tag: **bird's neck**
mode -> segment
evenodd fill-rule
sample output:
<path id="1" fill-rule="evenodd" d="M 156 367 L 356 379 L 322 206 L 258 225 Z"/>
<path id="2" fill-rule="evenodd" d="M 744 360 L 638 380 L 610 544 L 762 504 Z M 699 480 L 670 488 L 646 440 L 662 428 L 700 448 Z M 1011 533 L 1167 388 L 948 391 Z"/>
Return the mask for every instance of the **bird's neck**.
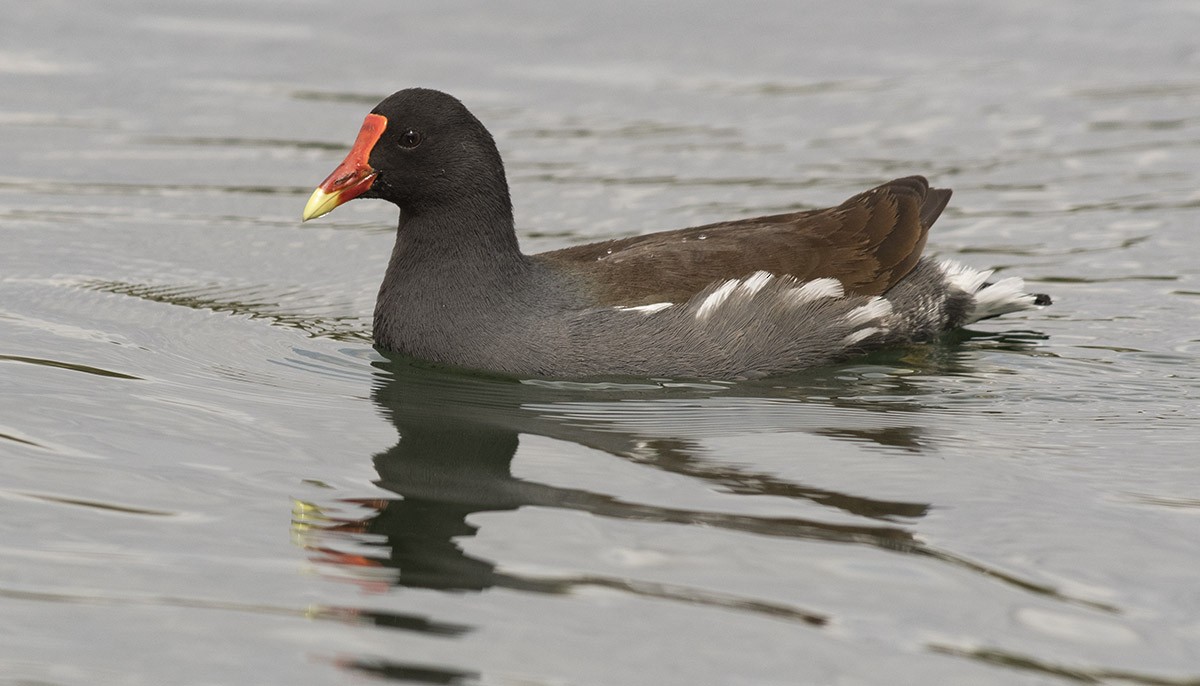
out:
<path id="1" fill-rule="evenodd" d="M 459 204 L 427 210 L 407 209 L 401 213 L 391 265 L 412 268 L 420 266 L 434 267 L 444 264 L 459 265 L 465 269 L 506 270 L 525 262 L 525 256 L 521 253 L 515 231 L 511 207 L 506 196 L 487 201 L 463 202 Z"/>
<path id="2" fill-rule="evenodd" d="M 520 251 L 513 224 L 511 211 L 506 204 L 488 207 L 477 204 L 465 204 L 461 207 L 441 208 L 436 212 L 404 211 L 400 218 L 396 240 L 380 292 L 380 302 L 400 303 L 420 300 L 427 304 L 435 302 L 452 307 L 484 307 L 499 294 L 517 288 L 529 274 L 531 261 Z"/>
<path id="3" fill-rule="evenodd" d="M 411 211 L 402 214 L 392 255 L 376 302 L 374 336 L 378 345 L 426 359 L 456 362 L 479 360 L 488 347 L 486 335 L 528 308 L 529 283 L 536 281 L 536 264 L 519 250 L 510 212 L 444 211 L 431 215 Z"/>

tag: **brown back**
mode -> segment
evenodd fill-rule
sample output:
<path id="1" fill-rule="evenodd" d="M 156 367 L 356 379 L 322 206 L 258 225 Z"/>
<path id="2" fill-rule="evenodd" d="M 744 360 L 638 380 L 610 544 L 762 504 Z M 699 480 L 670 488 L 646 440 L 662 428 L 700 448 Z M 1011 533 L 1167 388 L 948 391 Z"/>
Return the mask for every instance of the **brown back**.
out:
<path id="1" fill-rule="evenodd" d="M 945 207 L 952 192 L 947 189 L 931 189 L 923 177 L 915 176 L 895 180 L 852 197 L 837 207 L 746 219 L 589 244 L 541 254 L 537 257 L 588 279 L 594 284 L 601 304 L 633 306 L 661 302 L 684 302 L 716 280 L 744 277 L 761 270 L 778 275 L 787 274 L 802 280 L 830 277 L 840 280 L 848 294 L 878 295 L 887 291 L 914 268 L 921 256 L 929 229 Z"/>

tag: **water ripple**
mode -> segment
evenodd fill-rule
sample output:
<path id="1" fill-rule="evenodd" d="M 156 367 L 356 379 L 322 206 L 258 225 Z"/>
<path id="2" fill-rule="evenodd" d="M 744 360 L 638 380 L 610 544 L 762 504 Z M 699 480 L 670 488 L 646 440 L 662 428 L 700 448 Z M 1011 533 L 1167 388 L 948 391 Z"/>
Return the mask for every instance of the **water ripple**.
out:
<path id="1" fill-rule="evenodd" d="M 92 366 L 49 359 L 14 355 L 0 354 L 0 361 L 9 361 L 63 369 L 112 378 L 135 380 L 142 380 L 142 377 L 121 373 Z"/>
<path id="2" fill-rule="evenodd" d="M 343 341 L 370 342 L 371 336 L 361 316 L 315 316 L 309 313 L 299 314 L 280 309 L 280 300 L 287 299 L 295 305 L 298 293 L 294 291 L 278 291 L 264 286 L 232 290 L 218 284 L 180 286 L 139 284 L 116 281 L 93 280 L 81 283 L 81 287 L 101 292 L 123 295 L 149 301 L 202 310 L 247 316 L 252 319 L 264 319 L 274 325 L 298 329 L 311 336 Z M 307 296 L 311 299 L 319 297 L 314 294 Z"/>

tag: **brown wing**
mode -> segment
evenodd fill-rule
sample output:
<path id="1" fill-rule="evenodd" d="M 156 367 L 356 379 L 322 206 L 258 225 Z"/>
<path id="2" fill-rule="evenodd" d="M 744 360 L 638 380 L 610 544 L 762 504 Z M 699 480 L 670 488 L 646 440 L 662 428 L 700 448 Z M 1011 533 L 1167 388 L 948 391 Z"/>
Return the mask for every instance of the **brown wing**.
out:
<path id="1" fill-rule="evenodd" d="M 839 278 L 849 294 L 881 295 L 912 270 L 921 256 L 928 230 L 949 201 L 951 190 L 930 188 L 922 176 L 898 179 L 850 198 L 837 207 L 733 221 L 583 245 L 537 255 L 542 259 L 577 273 L 594 282 L 601 303 L 633 306 L 661 302 L 684 302 L 717 279 L 742 278 L 762 269 L 775 274 L 788 274 L 802 280 L 827 277 Z"/>

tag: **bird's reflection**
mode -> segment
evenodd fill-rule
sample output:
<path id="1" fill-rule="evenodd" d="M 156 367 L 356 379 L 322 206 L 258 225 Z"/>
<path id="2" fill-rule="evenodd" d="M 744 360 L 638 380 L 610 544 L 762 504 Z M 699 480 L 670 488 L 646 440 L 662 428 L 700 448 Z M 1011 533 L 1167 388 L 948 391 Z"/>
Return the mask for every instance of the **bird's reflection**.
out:
<path id="1" fill-rule="evenodd" d="M 472 376 L 418 366 L 406 360 L 380 361 L 372 399 L 399 432 L 398 443 L 373 457 L 379 486 L 400 497 L 343 501 L 368 509 L 368 516 L 337 519 L 331 508 L 300 518 L 317 532 L 305 543 L 325 563 L 335 563 L 359 582 L 466 592 L 499 587 L 539 593 L 563 593 L 591 585 L 628 593 L 767 614 L 819 626 L 828 620 L 823 614 L 795 607 L 696 589 L 602 575 L 538 576 L 498 568 L 495 561 L 468 554 L 461 545 L 477 531 L 469 519 L 476 513 L 509 511 L 526 506 L 575 510 L 606 518 L 704 526 L 786 538 L 831 541 L 931 557 L 1029 591 L 1066 599 L 1054 589 L 1031 583 L 923 544 L 911 529 L 932 507 L 927 503 L 885 500 L 820 488 L 706 457 L 702 439 L 732 433 L 800 431 L 852 441 L 899 455 L 923 450 L 926 440 L 918 426 L 920 389 L 900 375 L 862 372 L 863 367 L 829 370 L 779 384 L 579 383 L 528 382 Z M 793 499 L 828 508 L 839 522 L 797 517 L 775 517 L 674 507 L 664 502 L 632 502 L 615 495 L 546 484 L 514 476 L 510 466 L 523 435 L 539 435 L 592 448 L 649 468 L 689 477 L 721 492 Z M 341 552 L 334 533 L 354 534 L 354 552 Z M 860 523 L 844 524 L 847 514 Z"/>
<path id="2" fill-rule="evenodd" d="M 934 406 L 922 384 L 900 373 L 916 368 L 942 375 L 972 374 L 963 357 L 935 346 L 878 355 L 853 365 L 770 383 L 719 384 L 654 382 L 566 383 L 487 378 L 423 367 L 406 360 L 378 361 L 372 399 L 400 436 L 396 444 L 373 457 L 379 487 L 396 494 L 395 498 L 346 499 L 324 506 L 301 504 L 296 522 L 300 540 L 320 565 L 375 591 L 404 587 L 466 593 L 502 588 L 534 593 L 562 594 L 589 587 L 663 600 L 751 613 L 819 629 L 832 619 L 823 612 L 732 593 L 604 574 L 540 575 L 509 569 L 463 548 L 481 524 L 472 515 L 516 510 L 526 506 L 573 510 L 599 517 L 714 528 L 794 539 L 830 541 L 932 559 L 1032 594 L 1108 612 L 1115 608 L 1081 599 L 925 543 L 915 535 L 915 526 L 933 507 L 928 503 L 882 499 L 814 486 L 718 459 L 707 453 L 706 438 L 759 433 L 800 432 L 845 441 L 900 457 L 928 450 L 934 441 L 922 431 L 922 413 Z M 614 494 L 547 484 L 514 475 L 510 466 L 524 436 L 543 436 L 601 451 L 645 468 L 676 474 L 723 493 L 789 499 L 820 507 L 815 518 L 779 517 L 674 507 L 669 493 L 656 502 L 635 502 Z M 338 618 L 431 635 L 454 636 L 470 631 L 470 626 L 386 610 L 325 609 Z M 423 664 L 348 657 L 344 667 L 387 678 L 426 683 L 461 683 L 479 676 Z M 999 340 L 998 345 L 1021 348 L 1023 340 Z"/>
<path id="3" fill-rule="evenodd" d="M 912 534 L 899 524 L 925 515 L 928 504 L 879 500 L 817 488 L 705 459 L 689 426 L 715 436 L 735 427 L 743 431 L 751 408 L 737 406 L 762 402 L 763 431 L 796 430 L 786 422 L 797 418 L 796 388 L 742 387 L 732 385 L 635 383 L 556 384 L 475 377 L 424 368 L 400 360 L 381 363 L 373 399 L 399 432 L 398 443 L 373 458 L 380 485 L 400 498 L 353 501 L 374 511 L 369 517 L 326 521 L 320 529 L 365 534 L 356 554 L 342 555 L 328 547 L 320 547 L 323 561 L 391 569 L 390 582 L 402 586 L 473 592 L 496 586 L 557 594 L 582 585 L 613 587 L 632 593 L 675 597 L 683 595 L 693 602 L 738 605 L 739 599 L 603 577 L 539 578 L 498 570 L 494 562 L 467 554 L 459 544 L 476 532 L 468 518 L 475 513 L 505 511 L 527 506 L 571 509 L 611 518 L 708 526 L 768 535 L 874 544 L 894 548 L 912 544 Z M 594 448 L 646 466 L 697 479 L 726 492 L 800 499 L 875 521 L 857 525 L 791 517 L 770 517 L 685 509 L 657 503 L 630 502 L 613 495 L 545 484 L 513 476 L 510 467 L 522 434 L 541 435 Z M 753 602 L 757 610 L 793 615 L 812 624 L 824 621 L 818 614 Z M 890 445 L 900 433 L 916 431 L 895 422 L 876 422 L 877 429 Z M 846 416 L 842 418 L 858 432 L 870 432 Z M 378 583 L 378 569 L 368 577 Z M 897 441 L 911 447 L 915 440 Z"/>

